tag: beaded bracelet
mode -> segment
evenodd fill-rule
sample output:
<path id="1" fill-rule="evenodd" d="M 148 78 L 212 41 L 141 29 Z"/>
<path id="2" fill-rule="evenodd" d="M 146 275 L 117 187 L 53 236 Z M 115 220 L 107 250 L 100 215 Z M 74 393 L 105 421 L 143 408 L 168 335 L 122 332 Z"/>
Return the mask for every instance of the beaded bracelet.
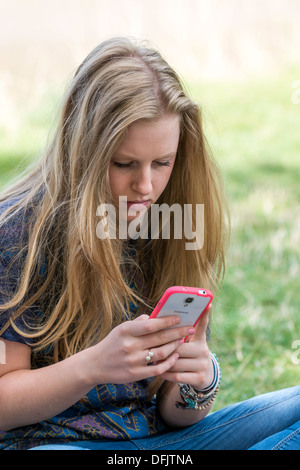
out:
<path id="1" fill-rule="evenodd" d="M 218 360 L 215 354 L 211 353 L 210 354 L 214 369 L 214 377 L 212 383 L 207 387 L 201 390 L 197 390 L 189 384 L 178 383 L 179 388 L 181 397 L 185 403 L 176 402 L 176 407 L 180 408 L 189 409 L 193 409 L 202 410 L 208 407 L 213 403 L 218 392 L 221 379 L 221 371 Z"/>

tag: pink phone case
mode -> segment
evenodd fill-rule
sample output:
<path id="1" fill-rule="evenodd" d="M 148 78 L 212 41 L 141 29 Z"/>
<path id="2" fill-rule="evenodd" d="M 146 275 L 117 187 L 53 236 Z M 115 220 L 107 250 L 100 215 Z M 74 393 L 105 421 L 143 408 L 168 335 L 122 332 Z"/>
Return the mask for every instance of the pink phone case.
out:
<path id="1" fill-rule="evenodd" d="M 204 312 L 207 308 L 213 299 L 213 295 L 211 291 L 204 289 L 181 286 L 174 286 L 167 289 L 153 311 L 149 318 L 163 317 L 173 315 L 179 315 L 181 318 L 180 326 L 189 325 L 195 326 Z"/>

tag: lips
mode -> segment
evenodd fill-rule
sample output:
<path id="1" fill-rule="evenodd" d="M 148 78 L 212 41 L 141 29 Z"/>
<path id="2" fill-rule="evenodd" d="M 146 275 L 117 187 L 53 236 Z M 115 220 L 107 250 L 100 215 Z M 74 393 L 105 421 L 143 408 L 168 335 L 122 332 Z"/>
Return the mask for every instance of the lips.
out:
<path id="1" fill-rule="evenodd" d="M 127 206 L 128 210 L 130 207 L 132 210 L 139 211 L 144 211 L 146 210 L 148 205 L 150 201 L 148 200 L 146 201 L 127 201 Z"/>
<path id="2" fill-rule="evenodd" d="M 150 201 L 148 200 L 144 200 L 146 201 L 127 201 L 127 204 L 131 205 L 133 204 L 137 204 L 137 205 L 141 204 L 142 205 L 147 205 Z"/>

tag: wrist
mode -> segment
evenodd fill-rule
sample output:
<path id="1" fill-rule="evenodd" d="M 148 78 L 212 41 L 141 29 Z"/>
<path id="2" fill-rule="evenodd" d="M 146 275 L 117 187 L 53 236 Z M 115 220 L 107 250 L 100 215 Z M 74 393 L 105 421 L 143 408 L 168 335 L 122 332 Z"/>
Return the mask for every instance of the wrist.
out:
<path id="1" fill-rule="evenodd" d="M 94 347 L 92 346 L 75 354 L 76 358 L 76 365 L 78 377 L 82 384 L 91 390 L 93 388 L 99 383 L 97 379 L 96 373 L 95 373 L 97 369 L 94 365 Z"/>
<path id="2" fill-rule="evenodd" d="M 221 378 L 221 371 L 218 360 L 215 354 L 210 353 L 211 359 L 213 365 L 214 375 L 213 380 L 210 385 L 200 390 L 196 389 L 192 386 L 188 384 L 178 383 L 181 399 L 182 397 L 182 402 L 177 402 L 175 407 L 181 408 L 202 410 L 206 408 L 211 405 L 214 401 L 219 389 Z"/>
<path id="3" fill-rule="evenodd" d="M 197 382 L 191 383 L 189 384 L 193 386 L 194 389 L 201 391 L 199 390 L 204 390 L 209 389 L 212 385 L 214 381 L 216 372 L 215 371 L 214 363 L 213 362 L 212 354 L 209 350 L 208 364 L 205 376 L 204 377 L 200 382 L 196 383 Z"/>
<path id="4" fill-rule="evenodd" d="M 196 391 L 205 395 L 209 394 L 220 384 L 221 378 L 221 371 L 217 357 L 215 354 L 210 352 L 210 356 L 211 360 L 210 362 L 211 366 L 211 370 L 212 372 L 210 376 L 210 380 L 206 383 L 210 384 L 206 386 L 197 387 L 193 387 Z"/>

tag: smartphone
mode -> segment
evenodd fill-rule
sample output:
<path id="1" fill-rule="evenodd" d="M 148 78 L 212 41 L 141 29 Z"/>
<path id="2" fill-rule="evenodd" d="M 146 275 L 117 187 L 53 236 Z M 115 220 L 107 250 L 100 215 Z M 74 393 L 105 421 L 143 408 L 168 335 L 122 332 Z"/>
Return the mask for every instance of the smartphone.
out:
<path id="1" fill-rule="evenodd" d="M 202 314 L 206 310 L 213 299 L 213 295 L 212 292 L 206 289 L 178 286 L 174 286 L 167 289 L 151 314 L 149 318 L 159 318 L 173 315 L 177 315 L 181 317 L 181 321 L 180 326 L 196 325 Z"/>

